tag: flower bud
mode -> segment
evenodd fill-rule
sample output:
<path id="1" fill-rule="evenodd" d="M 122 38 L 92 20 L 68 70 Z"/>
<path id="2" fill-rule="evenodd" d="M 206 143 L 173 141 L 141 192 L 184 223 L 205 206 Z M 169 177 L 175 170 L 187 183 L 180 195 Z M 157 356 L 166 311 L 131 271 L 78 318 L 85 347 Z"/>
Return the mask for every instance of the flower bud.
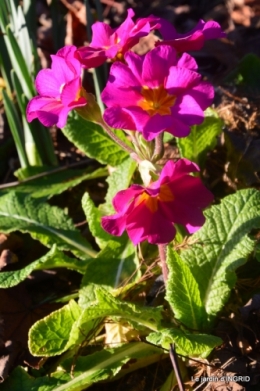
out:
<path id="1" fill-rule="evenodd" d="M 93 94 L 89 93 L 83 88 L 81 88 L 80 92 L 80 96 L 83 97 L 87 100 L 87 104 L 85 106 L 76 108 L 77 113 L 83 118 L 87 120 L 88 121 L 96 123 L 101 123 L 103 119 L 102 120 L 102 115 L 101 110 Z"/>

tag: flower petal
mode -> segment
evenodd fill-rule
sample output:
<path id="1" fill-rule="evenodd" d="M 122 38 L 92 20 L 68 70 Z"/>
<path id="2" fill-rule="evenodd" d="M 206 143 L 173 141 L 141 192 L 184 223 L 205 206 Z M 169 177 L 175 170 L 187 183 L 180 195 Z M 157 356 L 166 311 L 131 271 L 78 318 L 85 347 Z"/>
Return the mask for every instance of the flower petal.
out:
<path id="1" fill-rule="evenodd" d="M 143 204 L 139 204 L 141 205 L 137 207 L 127 216 L 126 223 L 126 229 L 130 238 L 135 245 L 145 240 L 152 244 L 165 244 L 170 242 L 175 237 L 176 231 L 173 225 L 169 220 L 165 219 L 163 215 L 158 212 L 153 213 Z M 142 217 L 140 220 L 140 215 Z"/>
<path id="2" fill-rule="evenodd" d="M 92 25 L 92 40 L 89 46 L 93 48 L 101 48 L 108 47 L 110 46 L 112 42 L 111 42 L 110 38 L 113 33 L 113 29 L 106 23 L 101 22 L 97 22 Z"/>
<path id="3" fill-rule="evenodd" d="M 116 30 L 116 34 L 117 36 L 120 40 L 120 45 L 122 46 L 126 44 L 127 40 L 128 40 L 132 30 L 135 26 L 135 24 L 132 19 L 135 14 L 133 10 L 134 9 L 128 9 L 127 12 L 127 16 L 125 20 Z M 134 37 L 134 34 L 132 34 L 132 37 Z"/>
<path id="4" fill-rule="evenodd" d="M 43 125 L 48 127 L 57 124 L 59 114 L 62 109 L 62 103 L 55 100 L 55 99 L 37 96 L 32 99 L 27 105 L 26 114 L 28 122 L 30 122 L 37 117 Z"/>
<path id="5" fill-rule="evenodd" d="M 197 86 L 195 86 L 189 91 L 189 95 L 193 97 L 200 106 L 202 110 L 204 110 L 212 104 L 214 97 L 214 90 L 213 86 L 209 83 L 205 81 L 201 81 Z"/>
<path id="6" fill-rule="evenodd" d="M 211 192 L 204 186 L 200 178 L 191 176 L 186 174 L 177 178 L 175 176 L 174 180 L 169 186 L 172 192 L 176 198 L 181 200 L 185 205 L 189 205 L 193 207 L 204 208 L 213 201 L 213 196 Z M 194 197 L 194 194 L 197 194 L 197 197 Z"/>
<path id="7" fill-rule="evenodd" d="M 157 114 L 150 117 L 147 122 L 143 128 L 142 133 L 143 131 L 143 136 L 146 140 L 150 141 L 152 140 L 159 134 L 163 131 L 168 128 L 172 125 L 172 116 L 170 115 L 165 115 L 163 116 L 159 114 Z"/>
<path id="8" fill-rule="evenodd" d="M 189 69 L 185 68 L 181 68 L 174 66 L 172 66 L 169 71 L 169 75 L 166 81 L 165 86 L 169 94 L 173 95 L 177 95 L 185 93 L 185 89 L 191 88 L 201 82 L 201 76 L 197 73 Z"/>
<path id="9" fill-rule="evenodd" d="M 143 186 L 139 185 L 132 185 L 131 187 L 125 190 L 119 191 L 113 199 L 113 205 L 115 210 L 120 213 L 125 213 L 131 201 L 136 197 L 141 194 L 144 190 Z"/>
<path id="10" fill-rule="evenodd" d="M 178 34 L 176 30 L 172 24 L 168 21 L 162 18 L 160 20 L 161 27 L 160 25 L 159 31 L 162 36 L 164 40 L 169 40 L 173 39 L 178 38 Z"/>
<path id="11" fill-rule="evenodd" d="M 138 81 L 133 74 L 133 72 L 131 68 L 130 68 L 126 65 L 119 62 L 117 62 L 112 65 L 110 72 L 109 78 L 109 82 L 115 86 L 121 86 L 121 88 L 126 90 L 130 90 L 131 87 L 139 87 L 140 89 L 140 85 Z"/>
<path id="12" fill-rule="evenodd" d="M 189 233 L 193 233 L 200 229 L 205 222 L 205 218 L 201 209 L 182 203 L 179 199 L 174 202 L 170 203 L 160 203 L 160 210 L 167 216 L 172 219 L 172 223 L 177 224 L 181 224 L 186 228 Z"/>
<path id="13" fill-rule="evenodd" d="M 75 55 L 81 64 L 83 66 L 88 69 L 94 67 L 92 68 L 97 67 L 103 64 L 107 59 L 106 51 L 103 49 L 89 47 L 83 47 L 78 49 Z"/>
<path id="14" fill-rule="evenodd" d="M 171 134 L 176 137 L 187 137 L 190 133 L 191 130 L 189 125 L 188 125 L 182 121 L 182 117 L 177 115 L 175 115 L 173 114 L 171 118 L 172 118 L 172 122 L 170 127 L 168 127 L 165 131 L 169 132 Z"/>
<path id="15" fill-rule="evenodd" d="M 164 84 L 164 79 L 168 76 L 169 70 L 171 66 L 176 64 L 177 60 L 177 56 L 176 51 L 169 46 L 159 46 L 154 49 L 146 54 L 143 64 L 142 74 L 142 78 L 145 85 L 149 87 L 155 87 Z"/>
<path id="16" fill-rule="evenodd" d="M 116 107 L 112 107 L 105 110 L 103 117 L 107 124 L 114 128 L 121 129 L 136 130 L 136 126 L 132 117 L 128 111 L 127 110 L 120 107 L 114 106 Z"/>
<path id="17" fill-rule="evenodd" d="M 203 33 L 205 37 L 206 40 L 226 37 L 226 35 L 223 31 L 222 33 L 221 27 L 217 22 L 213 21 L 208 21 L 210 22 L 206 22 L 203 28 Z"/>
<path id="18" fill-rule="evenodd" d="M 195 125 L 202 123 L 204 119 L 204 112 L 201 108 L 196 99 L 194 99 L 190 94 L 186 94 L 182 97 L 182 101 L 179 105 L 178 112 L 178 118 L 180 119 L 186 124 L 191 126 L 197 124 Z"/>
<path id="19" fill-rule="evenodd" d="M 190 69 L 191 70 L 196 71 L 198 68 L 198 66 L 194 58 L 188 54 L 187 53 L 183 53 L 177 63 L 177 66 L 181 68 L 181 67 Z"/>
<path id="20" fill-rule="evenodd" d="M 60 86 L 65 83 L 66 83 L 77 76 L 80 76 L 80 68 L 77 75 L 75 69 L 72 64 L 68 66 L 69 62 L 67 63 L 64 58 L 61 57 L 56 55 L 52 55 L 51 57 L 52 61 L 51 69 L 52 69 L 54 75 L 60 85 Z M 78 65 L 78 60 L 74 58 L 74 60 Z"/>
<path id="21" fill-rule="evenodd" d="M 70 103 L 76 99 L 78 91 L 79 91 L 81 86 L 81 82 L 79 78 L 75 78 L 66 84 L 62 90 L 61 95 L 61 101 L 64 106 L 68 106 Z"/>
<path id="22" fill-rule="evenodd" d="M 40 95 L 48 97 L 57 98 L 60 96 L 60 88 L 61 84 L 59 82 L 56 78 L 54 73 L 53 70 L 49 69 L 44 69 L 40 71 L 39 72 L 35 81 L 36 90 Z"/>
<path id="23" fill-rule="evenodd" d="M 176 183 L 175 182 L 178 178 L 189 174 L 193 172 L 199 172 L 200 170 L 198 166 L 193 162 L 192 162 L 187 159 L 181 159 L 174 163 L 173 161 L 169 160 L 165 165 L 162 170 L 160 177 L 159 183 L 162 184 L 166 184 L 170 182 Z M 171 191 L 175 192 L 175 188 Z"/>
<path id="24" fill-rule="evenodd" d="M 124 57 L 126 62 L 127 62 L 128 66 L 136 80 L 138 81 L 140 86 L 142 86 L 143 83 L 142 78 L 142 72 L 143 64 L 145 56 L 140 56 L 132 52 L 127 52 Z"/>
<path id="25" fill-rule="evenodd" d="M 63 107 L 59 114 L 58 120 L 56 126 L 59 128 L 63 128 L 66 124 L 68 115 L 71 109 L 70 107 Z"/>
<path id="26" fill-rule="evenodd" d="M 123 233 L 125 229 L 126 217 L 119 214 L 117 214 L 110 216 L 102 217 L 101 221 L 101 225 L 105 231 L 106 231 L 112 235 L 119 236 L 121 236 Z"/>

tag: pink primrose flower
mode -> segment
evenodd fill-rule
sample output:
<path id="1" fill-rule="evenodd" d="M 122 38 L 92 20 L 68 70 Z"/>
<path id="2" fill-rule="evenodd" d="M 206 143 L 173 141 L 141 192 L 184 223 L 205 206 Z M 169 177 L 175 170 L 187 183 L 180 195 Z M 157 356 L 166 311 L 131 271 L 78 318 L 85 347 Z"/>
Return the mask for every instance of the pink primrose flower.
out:
<path id="1" fill-rule="evenodd" d="M 204 110 L 211 105 L 214 95 L 214 90 L 210 83 L 203 81 L 201 75 L 194 71 L 197 67 L 195 60 L 189 55 L 185 53 L 179 59 L 174 48 L 165 45 L 157 47 L 143 56 L 130 52 L 126 53 L 125 58 L 126 64 L 117 62 L 112 65 L 108 82 L 101 95 L 103 101 L 107 107 L 104 114 L 105 121 L 114 128 L 120 128 L 142 132 L 144 138 L 149 141 L 155 138 L 161 132 L 166 131 L 177 137 L 186 137 L 190 132 L 190 126 L 202 123 L 204 118 Z"/>
<path id="2" fill-rule="evenodd" d="M 138 185 L 133 185 L 126 190 L 123 190 L 117 193 L 113 200 L 113 206 L 117 213 L 111 216 L 102 217 L 102 228 L 114 236 L 121 236 L 125 229 L 131 240 L 135 245 L 145 240 L 153 244 L 166 244 L 173 240 L 176 234 L 176 230 L 173 224 L 180 224 L 184 226 L 189 233 L 194 233 L 204 224 L 205 220 L 202 209 L 208 206 L 213 200 L 213 196 L 210 191 L 206 189 L 199 178 L 189 175 L 189 173 L 199 171 L 198 165 L 186 159 L 180 159 L 176 164 L 172 161 L 168 161 L 164 167 L 158 180 L 150 184 L 148 188 Z"/>
<path id="3" fill-rule="evenodd" d="M 35 85 L 39 96 L 32 98 L 28 104 L 26 112 L 28 122 L 30 122 L 37 117 L 41 123 L 48 127 L 53 125 L 57 125 L 60 128 L 64 127 L 66 123 L 68 114 L 72 109 L 86 105 L 86 99 L 80 96 L 81 88 L 81 64 L 74 56 L 77 47 L 68 45 L 59 50 L 56 55 L 51 55 L 52 61 L 51 69 L 45 69 L 40 71 L 36 78 Z"/>
<path id="4" fill-rule="evenodd" d="M 226 35 L 221 29 L 220 25 L 214 21 L 205 22 L 202 20 L 199 21 L 195 28 L 188 32 L 184 34 L 179 34 L 175 29 L 172 24 L 167 21 L 163 19 L 160 19 L 161 26 L 159 30 L 163 38 L 163 41 L 158 41 L 155 45 L 169 45 L 175 48 L 177 52 L 182 53 L 182 52 L 199 50 L 203 47 L 205 40 L 221 38 L 225 37 Z"/>
<path id="5" fill-rule="evenodd" d="M 135 14 L 132 9 L 128 9 L 128 14 L 126 19 L 119 27 L 114 29 L 102 22 L 95 22 L 92 27 L 93 37 L 89 46 L 78 49 L 76 56 L 86 68 L 97 67 L 104 63 L 108 59 L 121 61 L 124 57 L 124 54 L 131 48 L 138 43 L 140 38 L 148 35 L 151 31 L 160 27 L 160 24 L 158 24 L 159 18 L 156 18 L 152 15 L 146 18 L 138 19 L 135 23 L 132 19 Z"/>

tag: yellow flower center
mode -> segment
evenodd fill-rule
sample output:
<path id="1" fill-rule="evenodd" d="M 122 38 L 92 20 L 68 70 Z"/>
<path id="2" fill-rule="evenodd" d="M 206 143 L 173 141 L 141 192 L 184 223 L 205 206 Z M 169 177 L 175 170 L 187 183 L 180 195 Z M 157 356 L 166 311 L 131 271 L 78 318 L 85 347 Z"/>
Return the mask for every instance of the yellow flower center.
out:
<path id="1" fill-rule="evenodd" d="M 117 61 L 124 63 L 125 63 L 124 56 L 122 52 L 123 51 L 119 51 L 113 59 L 111 59 L 111 63 L 112 61 L 113 63 Z"/>
<path id="2" fill-rule="evenodd" d="M 150 196 L 148 193 L 144 192 L 138 197 L 136 201 L 135 206 L 136 207 L 142 203 L 144 203 L 152 213 L 156 212 L 158 209 L 158 201 L 163 202 L 169 202 L 174 200 L 174 196 L 171 191 L 168 185 L 161 185 L 159 195 L 155 197 Z"/>
<path id="3" fill-rule="evenodd" d="M 160 85 L 160 86 L 152 88 L 145 86 L 142 88 L 141 93 L 143 97 L 138 103 L 138 106 L 149 113 L 152 116 L 156 114 L 167 115 L 171 114 L 171 107 L 175 104 L 176 98 L 175 96 L 168 94 L 164 86 Z"/>

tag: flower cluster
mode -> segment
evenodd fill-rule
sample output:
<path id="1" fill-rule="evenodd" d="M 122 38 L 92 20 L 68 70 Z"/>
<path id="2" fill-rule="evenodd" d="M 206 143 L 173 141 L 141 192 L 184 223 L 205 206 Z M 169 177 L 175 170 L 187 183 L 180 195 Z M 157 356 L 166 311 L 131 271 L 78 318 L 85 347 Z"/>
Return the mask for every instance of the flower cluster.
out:
<path id="1" fill-rule="evenodd" d="M 152 165 L 159 153 L 150 154 L 148 158 L 138 154 L 138 139 L 143 138 L 143 145 L 150 145 L 150 152 L 166 131 L 177 137 L 185 137 L 189 135 L 191 126 L 201 124 L 204 119 L 204 110 L 211 105 L 214 95 L 213 86 L 198 73 L 198 68 L 195 60 L 187 51 L 200 50 L 206 40 L 225 37 L 218 23 L 212 21 L 205 23 L 202 19 L 193 30 L 185 34 L 179 34 L 170 23 L 153 15 L 133 21 L 134 11 L 129 8 L 126 20 L 116 30 L 101 22 L 96 22 L 92 27 L 93 38 L 89 46 L 80 48 L 73 46 L 66 46 L 51 57 L 52 61 L 51 69 L 40 70 L 35 82 L 38 95 L 29 102 L 27 109 L 27 121 L 37 118 L 46 126 L 65 127 L 69 111 L 75 109 L 86 119 L 95 121 L 95 112 L 101 113 L 93 105 L 93 100 L 83 88 L 81 78 L 82 70 L 100 66 L 107 61 L 112 63 L 108 80 L 101 96 L 106 108 L 102 119 L 97 121 L 112 136 L 112 128 L 124 129 L 131 137 L 136 151 L 136 159 L 139 163 L 144 159 L 149 159 L 157 180 L 148 182 L 145 186 L 133 185 L 117 194 L 113 201 L 116 214 L 102 218 L 102 227 L 109 233 L 119 236 L 126 230 L 132 242 L 136 244 L 146 240 L 154 244 L 164 244 L 170 242 L 176 234 L 175 224 L 182 224 L 190 234 L 203 226 L 204 218 L 202 211 L 212 200 L 212 195 L 204 186 L 199 178 L 189 174 L 199 171 L 198 165 L 182 158 L 175 163 L 170 160 L 162 168 Z M 139 55 L 131 50 L 139 41 L 156 29 L 161 35 L 154 48 L 144 55 Z"/>
<path id="2" fill-rule="evenodd" d="M 114 197 L 113 204 L 116 214 L 102 218 L 102 227 L 113 235 L 120 236 L 125 229 L 133 243 L 137 244 L 145 240 L 153 244 L 165 244 L 169 242 L 174 238 L 176 232 L 173 223 L 184 225 L 189 233 L 197 231 L 203 224 L 205 220 L 202 211 L 213 199 L 212 195 L 204 186 L 199 178 L 188 175 L 192 172 L 200 171 L 198 166 L 186 159 L 180 159 L 176 164 L 172 161 L 168 161 L 161 171 L 160 178 L 148 187 L 144 187 L 139 185 L 132 185 L 129 189 L 121 191 Z"/>
<path id="3" fill-rule="evenodd" d="M 118 62 L 112 65 L 108 82 L 102 94 L 102 99 L 108 108 L 105 110 L 104 118 L 109 125 L 116 128 L 122 128 L 141 132 L 146 140 L 152 140 L 161 132 L 166 131 L 177 137 L 186 137 L 190 132 L 190 126 L 202 123 L 204 118 L 204 111 L 212 102 L 214 93 L 213 88 L 208 82 L 202 81 L 201 75 L 194 71 L 196 64 L 192 57 L 185 53 L 180 59 L 173 48 L 165 45 L 153 49 L 144 56 L 139 56 L 131 52 L 125 55 L 126 64 Z"/>

